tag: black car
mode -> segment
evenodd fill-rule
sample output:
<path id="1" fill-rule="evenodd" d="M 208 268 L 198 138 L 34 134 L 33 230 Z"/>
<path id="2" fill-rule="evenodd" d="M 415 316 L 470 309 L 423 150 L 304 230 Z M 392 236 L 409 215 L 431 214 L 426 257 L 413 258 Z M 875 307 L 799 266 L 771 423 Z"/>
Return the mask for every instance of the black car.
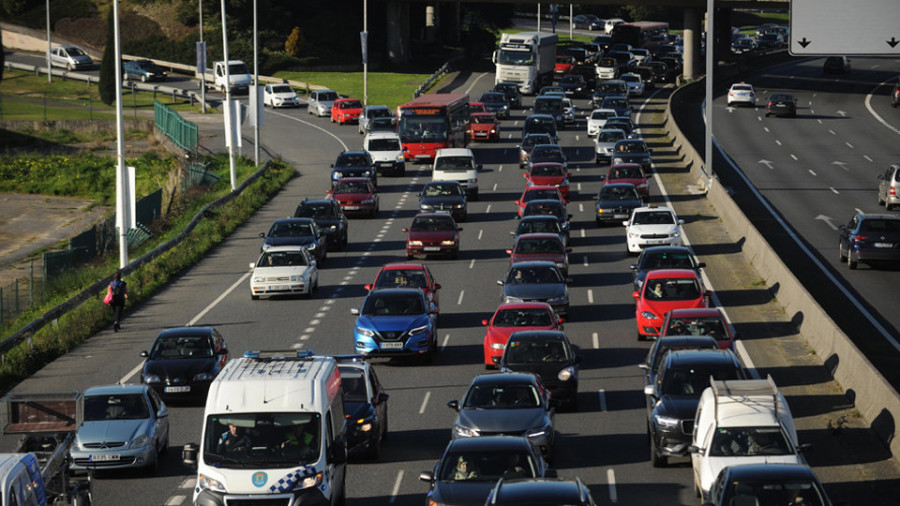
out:
<path id="1" fill-rule="evenodd" d="M 663 467 L 667 465 L 669 457 L 689 456 L 688 449 L 692 442 L 694 419 L 702 392 L 710 385 L 710 378 L 717 380 L 733 380 L 746 379 L 740 363 L 734 353 L 729 350 L 700 350 L 698 351 L 673 351 L 666 354 L 657 371 L 654 382 L 645 386 L 644 391 L 647 398 L 648 424 L 651 463 L 655 467 Z"/>
<path id="2" fill-rule="evenodd" d="M 797 101 L 795 97 L 788 93 L 772 93 L 767 101 L 765 116 L 768 117 L 772 115 L 781 116 L 796 117 L 797 113 Z"/>
<path id="3" fill-rule="evenodd" d="M 557 506 L 561 505 L 576 506 L 595 506 L 596 504 L 592 498 L 589 489 L 576 476 L 575 480 L 545 479 L 511 480 L 513 481 L 499 480 L 488 496 L 484 506 L 512 505 L 517 506 L 527 505 L 532 506 Z"/>
<path id="4" fill-rule="evenodd" d="M 546 114 L 532 114 L 526 117 L 523 126 L 523 140 L 528 134 L 535 133 L 544 133 L 550 135 L 552 143 L 558 143 L 558 136 L 557 123 L 553 116 Z"/>
<path id="5" fill-rule="evenodd" d="M 467 199 L 466 192 L 459 182 L 453 181 L 433 181 L 425 184 L 423 189 L 419 196 L 419 210 L 426 213 L 435 212 L 447 212 L 458 222 L 467 220 Z"/>
<path id="6" fill-rule="evenodd" d="M 731 45 L 731 52 L 734 54 L 746 54 L 752 52 L 756 50 L 756 44 L 754 40 L 748 37 L 740 38 L 734 40 Z"/>
<path id="7" fill-rule="evenodd" d="M 573 17 L 572 20 L 573 24 L 576 29 L 586 29 L 590 31 L 597 30 L 605 30 L 605 25 L 603 21 L 595 15 L 591 14 L 581 14 Z"/>
<path id="8" fill-rule="evenodd" d="M 547 302 L 560 317 L 567 317 L 569 309 L 569 297 L 566 284 L 573 282 L 571 278 L 564 276 L 557 265 L 550 261 L 525 261 L 511 264 L 505 279 L 496 281 L 503 289 L 501 295 L 501 302 Z"/>
<path id="9" fill-rule="evenodd" d="M 363 456 L 375 459 L 379 456 L 382 442 L 388 435 L 388 395 L 385 391 L 371 364 L 364 360 L 363 355 L 336 355 L 341 381 L 345 414 L 347 418 L 348 438 L 348 455 L 353 456 Z"/>
<path id="10" fill-rule="evenodd" d="M 900 216 L 889 214 L 863 213 L 855 213 L 847 225 L 839 225 L 839 257 L 842 262 L 846 261 L 849 269 L 856 269 L 859 262 L 866 263 L 870 265 L 885 262 L 897 262 L 900 258 Z"/>
<path id="11" fill-rule="evenodd" d="M 644 361 L 637 366 L 644 371 L 644 382 L 645 386 L 653 383 L 660 364 L 662 360 L 669 351 L 682 350 L 694 350 L 707 349 L 714 350 L 719 349 L 718 343 L 715 338 L 708 336 L 700 336 L 689 335 L 685 336 L 667 336 L 661 337 L 654 341 Z"/>
<path id="12" fill-rule="evenodd" d="M 612 45 L 612 39 L 611 35 L 599 35 L 594 37 L 592 41 L 593 43 L 598 45 L 604 53 L 609 50 Z"/>
<path id="13" fill-rule="evenodd" d="M 354 177 L 364 177 L 370 179 L 375 186 L 377 186 L 377 171 L 373 161 L 369 153 L 363 150 L 359 151 L 344 151 L 339 154 L 336 160 L 331 166 L 332 170 L 331 177 L 331 189 L 334 189 L 340 179 Z"/>
<path id="14" fill-rule="evenodd" d="M 579 74 L 570 74 L 562 77 L 559 81 L 559 85 L 563 90 L 567 96 L 574 98 L 583 98 L 588 94 L 589 89 L 584 77 Z"/>
<path id="15" fill-rule="evenodd" d="M 299 245 L 306 247 L 312 257 L 322 266 L 327 260 L 328 247 L 326 236 L 320 229 L 313 218 L 283 218 L 275 221 L 267 233 L 258 234 L 264 241 L 260 248 L 261 253 L 274 246 Z"/>
<path id="16" fill-rule="evenodd" d="M 510 109 L 517 109 L 521 107 L 521 95 L 517 84 L 510 82 L 502 82 L 495 84 L 493 91 L 497 92 L 501 92 L 505 94 Z"/>
<path id="17" fill-rule="evenodd" d="M 447 405 L 459 414 L 451 430 L 452 439 L 497 435 L 512 435 L 525 437 L 550 462 L 555 438 L 554 420 L 555 411 L 550 402 L 550 394 L 537 375 L 529 373 L 502 372 L 479 375 L 473 379 L 462 402 L 455 400 L 448 401 Z"/>
<path id="18" fill-rule="evenodd" d="M 644 205 L 642 200 L 636 189 L 635 185 L 628 183 L 613 183 L 602 186 L 598 194 L 594 198 L 597 202 L 595 206 L 595 219 L 598 226 L 610 224 L 619 224 L 623 221 L 629 219 L 631 212 L 635 209 Z"/>
<path id="19" fill-rule="evenodd" d="M 519 167 L 522 168 L 526 167 L 530 162 L 530 157 L 533 150 L 536 145 L 545 144 L 552 144 L 555 142 L 553 136 L 547 133 L 528 133 L 523 136 L 522 143 L 517 146 L 519 150 Z"/>
<path id="20" fill-rule="evenodd" d="M 668 83 L 675 82 L 676 78 L 676 74 L 674 69 L 672 69 L 664 63 L 659 61 L 644 62 L 642 65 L 650 68 L 654 76 L 656 82 L 663 83 Z"/>
<path id="21" fill-rule="evenodd" d="M 558 144 L 540 144 L 534 146 L 530 156 L 529 163 L 532 165 L 539 163 L 552 162 L 562 164 L 568 171 L 567 159 L 560 145 Z"/>
<path id="22" fill-rule="evenodd" d="M 532 108 L 534 115 L 527 117 L 548 115 L 554 119 L 556 123 L 557 129 L 563 129 L 565 122 L 565 116 L 564 118 L 565 106 L 561 96 L 553 95 L 543 95 L 535 98 Z"/>
<path id="23" fill-rule="evenodd" d="M 522 213 L 522 218 L 537 215 L 548 215 L 556 218 L 565 237 L 565 243 L 568 244 L 570 236 L 570 222 L 572 215 L 567 213 L 566 204 L 558 200 L 548 199 L 535 199 L 527 203 Z"/>
<path id="24" fill-rule="evenodd" d="M 329 250 L 342 251 L 348 246 L 348 221 L 337 201 L 329 199 L 313 200 L 304 199 L 295 210 L 294 217 L 303 218 L 312 218 L 326 236 Z"/>
<path id="25" fill-rule="evenodd" d="M 635 264 L 629 266 L 632 271 L 634 290 L 640 291 L 648 272 L 659 269 L 692 269 L 699 273 L 699 269 L 705 267 L 705 263 L 699 262 L 688 247 L 680 246 L 656 246 L 643 249 Z"/>
<path id="26" fill-rule="evenodd" d="M 803 464 L 765 463 L 763 464 L 744 464 L 729 466 L 722 470 L 711 486 L 710 499 L 705 505 L 710 506 L 727 506 L 741 504 L 817 506 L 831 506 L 838 503 L 832 503 L 818 478 L 810 467 Z"/>
<path id="27" fill-rule="evenodd" d="M 673 76 L 671 82 L 675 82 L 678 76 L 683 73 L 683 64 L 681 59 L 677 57 L 671 56 L 664 56 L 659 58 L 653 57 L 658 61 L 666 65 L 669 70 Z"/>
<path id="28" fill-rule="evenodd" d="M 431 487 L 427 495 L 426 503 L 437 505 L 451 504 L 455 506 L 482 506 L 486 497 L 499 479 L 503 480 L 530 478 L 555 477 L 557 473 L 549 468 L 546 462 L 525 437 L 516 436 L 486 436 L 477 438 L 454 439 L 448 444 L 439 462 L 434 466 L 433 471 L 420 472 L 419 479 L 429 483 Z"/>
<path id="29" fill-rule="evenodd" d="M 617 142 L 614 148 L 612 161 L 612 165 L 630 163 L 639 164 L 645 173 L 651 170 L 652 161 L 651 157 L 652 151 L 642 139 L 624 139 Z"/>
<path id="30" fill-rule="evenodd" d="M 490 91 L 482 94 L 479 100 L 479 102 L 483 103 L 487 112 L 494 113 L 499 118 L 510 118 L 509 105 L 505 93 L 501 92 Z"/>
<path id="31" fill-rule="evenodd" d="M 616 116 L 631 116 L 631 107 L 626 96 L 605 96 L 600 104 L 599 108 L 616 110 Z"/>
<path id="32" fill-rule="evenodd" d="M 514 242 L 519 235 L 533 233 L 551 233 L 559 235 L 567 247 L 566 237 L 556 217 L 547 215 L 533 215 L 520 218 L 516 230 L 509 233 L 514 236 Z"/>
<path id="33" fill-rule="evenodd" d="M 203 402 L 206 398 L 209 386 L 224 366 L 228 359 L 228 352 L 226 344 L 220 333 L 212 327 L 184 327 L 163 330 L 157 337 L 149 352 L 143 350 L 139 355 L 145 359 L 141 373 L 141 382 L 151 387 L 162 397 L 168 401 L 180 399 Z"/>
<path id="34" fill-rule="evenodd" d="M 577 410 L 578 394 L 578 379 L 579 365 L 582 361 L 582 357 L 576 353 L 564 332 L 557 331 L 532 330 L 515 332 L 510 336 L 499 364 L 501 371 L 529 372 L 539 375 L 551 393 L 551 402 L 555 405 L 573 411 Z"/>

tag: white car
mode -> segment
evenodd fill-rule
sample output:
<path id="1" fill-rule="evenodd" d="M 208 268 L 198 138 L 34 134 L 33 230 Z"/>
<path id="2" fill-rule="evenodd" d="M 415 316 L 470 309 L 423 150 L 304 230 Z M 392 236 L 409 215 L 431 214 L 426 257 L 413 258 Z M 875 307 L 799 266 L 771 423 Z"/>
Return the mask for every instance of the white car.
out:
<path id="1" fill-rule="evenodd" d="M 616 111 L 612 109 L 607 108 L 605 109 L 597 109 L 593 110 L 588 118 L 587 125 L 587 132 L 588 136 L 593 137 L 597 136 L 599 132 L 603 129 L 608 119 L 612 117 L 616 116 Z"/>
<path id="2" fill-rule="evenodd" d="M 475 163 L 475 158 L 471 149 L 465 148 L 445 148 L 436 151 L 432 172 L 432 181 L 456 181 L 460 183 L 471 200 L 478 200 L 478 172 L 482 169 L 482 165 Z"/>
<path id="3" fill-rule="evenodd" d="M 625 73 L 618 78 L 626 82 L 628 90 L 628 97 L 636 96 L 639 97 L 644 95 L 644 91 L 645 87 L 640 75 L 632 73 Z"/>
<path id="4" fill-rule="evenodd" d="M 287 84 L 267 84 L 264 89 L 264 96 L 263 101 L 265 106 L 276 108 L 283 107 L 300 107 L 300 102 L 299 97 L 291 86 Z"/>
<path id="5" fill-rule="evenodd" d="M 635 58 L 639 64 L 643 64 L 645 61 L 649 61 L 651 57 L 649 50 L 644 48 L 633 48 L 631 51 Z"/>
<path id="6" fill-rule="evenodd" d="M 66 46 L 59 46 L 52 48 L 50 56 L 50 62 L 52 66 L 65 68 L 69 71 L 75 70 L 92 68 L 94 65 L 92 58 L 81 49 L 75 46 L 68 45 Z"/>
<path id="7" fill-rule="evenodd" d="M 682 232 L 679 226 L 684 223 L 670 207 L 651 205 L 646 207 L 641 207 L 634 210 L 630 219 L 622 222 L 626 229 L 626 240 L 628 252 L 632 254 L 639 254 L 645 247 L 656 246 L 682 246 Z"/>
<path id="8" fill-rule="evenodd" d="M 392 175 L 401 176 L 405 175 L 405 160 L 401 142 L 399 135 L 393 132 L 371 132 L 364 137 L 363 147 L 370 155 L 377 171 L 384 173 L 389 171 Z"/>
<path id="9" fill-rule="evenodd" d="M 249 283 L 251 299 L 256 300 L 263 296 L 300 294 L 312 296 L 318 285 L 318 272 L 315 260 L 310 255 L 305 246 L 293 245 L 289 246 L 272 246 L 260 255 L 258 261 L 249 265 L 252 272 Z"/>
<path id="10" fill-rule="evenodd" d="M 595 160 L 598 165 L 602 161 L 611 162 L 614 148 L 617 142 L 627 138 L 626 132 L 621 129 L 604 128 L 599 131 L 595 140 Z"/>
<path id="11" fill-rule="evenodd" d="M 564 108 L 563 115 L 565 124 L 574 124 L 576 115 L 575 110 L 575 106 L 572 99 L 567 97 L 562 98 Z"/>
<path id="12" fill-rule="evenodd" d="M 317 117 L 330 116 L 333 103 L 340 96 L 333 90 L 315 90 L 310 92 L 310 95 L 308 101 L 308 114 L 315 114 Z"/>
<path id="13" fill-rule="evenodd" d="M 729 90 L 727 97 L 727 104 L 729 107 L 733 104 L 744 104 L 755 108 L 756 102 L 756 96 L 752 85 L 743 82 L 739 83 L 733 84 Z"/>

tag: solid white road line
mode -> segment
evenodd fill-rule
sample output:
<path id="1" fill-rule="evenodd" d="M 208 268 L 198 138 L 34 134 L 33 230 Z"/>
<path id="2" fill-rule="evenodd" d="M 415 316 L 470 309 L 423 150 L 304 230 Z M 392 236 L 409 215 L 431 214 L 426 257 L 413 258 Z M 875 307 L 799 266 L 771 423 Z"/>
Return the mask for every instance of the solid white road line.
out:
<path id="1" fill-rule="evenodd" d="M 616 485 L 615 480 L 615 475 L 613 469 L 607 469 L 607 475 L 609 490 L 610 501 L 613 503 L 617 503 L 618 498 L 617 497 Z"/>

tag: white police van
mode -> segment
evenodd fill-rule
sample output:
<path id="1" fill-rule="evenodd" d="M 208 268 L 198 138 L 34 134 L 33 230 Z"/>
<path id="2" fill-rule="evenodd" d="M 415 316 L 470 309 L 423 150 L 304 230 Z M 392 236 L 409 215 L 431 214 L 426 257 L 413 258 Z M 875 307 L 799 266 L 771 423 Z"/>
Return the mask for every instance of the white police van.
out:
<path id="1" fill-rule="evenodd" d="M 347 455 L 347 434 L 339 369 L 333 357 L 316 355 L 310 351 L 247 351 L 242 358 L 230 361 L 211 384 L 205 409 L 201 443 L 185 445 L 183 456 L 186 465 L 197 465 L 198 477 L 193 496 L 194 505 L 219 506 L 263 500 L 265 504 L 302 505 L 334 505 L 343 503 Z"/>

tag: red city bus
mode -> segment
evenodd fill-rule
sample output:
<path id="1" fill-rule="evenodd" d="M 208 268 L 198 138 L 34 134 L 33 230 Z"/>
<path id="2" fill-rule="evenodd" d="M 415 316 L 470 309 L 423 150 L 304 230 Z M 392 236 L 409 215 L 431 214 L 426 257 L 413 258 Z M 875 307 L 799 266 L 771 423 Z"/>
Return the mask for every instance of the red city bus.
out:
<path id="1" fill-rule="evenodd" d="M 433 160 L 437 149 L 457 147 L 466 147 L 467 141 L 466 132 L 469 120 L 469 98 L 467 94 L 426 94 L 398 107 L 398 118 L 397 131 L 403 147 L 406 161 L 429 162 Z"/>

